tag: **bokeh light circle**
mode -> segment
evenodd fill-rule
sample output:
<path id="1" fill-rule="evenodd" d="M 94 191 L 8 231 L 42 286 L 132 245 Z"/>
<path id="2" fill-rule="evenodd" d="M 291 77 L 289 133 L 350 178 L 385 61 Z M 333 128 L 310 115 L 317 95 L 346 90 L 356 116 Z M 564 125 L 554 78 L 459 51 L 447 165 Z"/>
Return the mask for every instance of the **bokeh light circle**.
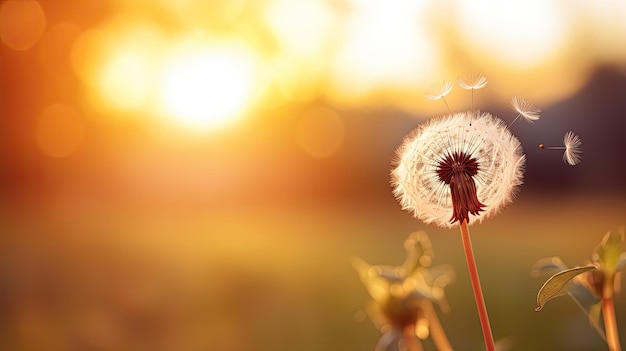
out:
<path id="1" fill-rule="evenodd" d="M 251 52 L 235 45 L 213 43 L 205 44 L 197 42 L 174 50 L 174 54 L 164 60 L 166 64 L 162 67 L 158 87 L 161 114 L 181 125 L 191 128 L 203 130 L 222 127 L 233 122 L 240 117 L 251 104 L 254 98 L 256 79 L 254 58 Z"/>
<path id="2" fill-rule="evenodd" d="M 9 0 L 0 4 L 0 38 L 3 43 L 14 50 L 23 51 L 27 50 L 35 46 L 42 36 L 46 28 L 46 16 L 41 6 L 38 1 L 25 0 L 21 1 Z"/>

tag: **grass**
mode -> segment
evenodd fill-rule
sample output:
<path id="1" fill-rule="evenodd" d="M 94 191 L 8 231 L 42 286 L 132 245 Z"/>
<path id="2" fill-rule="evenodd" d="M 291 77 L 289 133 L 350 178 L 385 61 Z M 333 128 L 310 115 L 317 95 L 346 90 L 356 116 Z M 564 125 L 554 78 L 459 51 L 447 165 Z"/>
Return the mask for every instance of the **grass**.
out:
<path id="1" fill-rule="evenodd" d="M 157 215 L 153 212 L 79 215 L 70 221 L 44 216 L 2 219 L 0 283 L 4 288 L 0 303 L 3 312 L 0 325 L 0 348 L 20 351 L 31 349 L 59 350 L 87 345 L 96 348 L 123 350 L 347 350 L 372 350 L 379 335 L 369 321 L 359 322 L 354 319 L 369 299 L 349 262 L 356 255 L 371 263 L 398 264 L 405 258 L 401 243 L 412 230 L 426 229 L 434 245 L 436 264 L 451 263 L 457 271 L 457 280 L 446 289 L 453 314 L 439 316 L 455 350 L 480 350 L 482 339 L 458 231 L 427 227 L 397 208 L 353 207 L 275 207 L 214 210 L 195 214 Z M 513 342 L 513 350 L 606 350 L 605 346 L 570 299 L 557 299 L 539 313 L 534 311 L 536 293 L 543 281 L 529 278 L 529 268 L 537 258 L 558 254 L 568 264 L 578 264 L 581 257 L 587 257 L 605 232 L 625 222 L 626 204 L 619 198 L 561 201 L 526 196 L 494 218 L 472 228 L 472 238 L 495 339 Z M 615 303 L 618 323 L 626 317 L 626 306 L 618 296 Z M 623 321 L 619 333 L 626 336 Z"/>

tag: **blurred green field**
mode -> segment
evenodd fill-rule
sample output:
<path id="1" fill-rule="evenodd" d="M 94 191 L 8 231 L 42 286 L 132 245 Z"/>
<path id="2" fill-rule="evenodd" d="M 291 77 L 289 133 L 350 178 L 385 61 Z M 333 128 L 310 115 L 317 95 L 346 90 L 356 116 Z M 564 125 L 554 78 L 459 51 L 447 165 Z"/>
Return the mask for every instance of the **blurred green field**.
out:
<path id="1" fill-rule="evenodd" d="M 369 298 L 349 263 L 355 255 L 373 264 L 400 264 L 404 258 L 403 241 L 413 230 L 427 229 L 433 243 L 436 264 L 449 263 L 455 266 L 458 278 L 446 291 L 453 313 L 440 317 L 455 350 L 481 350 L 482 337 L 464 261 L 459 233 L 425 226 L 397 208 L 340 205 L 320 206 L 277 206 L 159 215 L 157 211 L 130 214 L 126 211 L 104 214 L 89 213 L 68 217 L 14 211 L 3 218 L 0 263 L 0 350 L 225 350 L 258 351 L 301 350 L 372 350 L 380 334 L 361 312 Z M 563 297 L 550 302 L 541 312 L 534 312 L 536 293 L 543 281 L 529 278 L 529 267 L 540 257 L 559 255 L 570 266 L 582 264 L 605 233 L 626 222 L 626 202 L 621 198 L 589 198 L 564 201 L 524 196 L 494 219 L 470 227 L 494 335 L 512 345 L 511 350 L 602 350 L 607 349 L 570 298 Z M 621 294 L 615 301 L 621 336 L 626 335 L 626 305 Z M 426 350 L 434 350 L 433 344 L 425 343 Z"/>

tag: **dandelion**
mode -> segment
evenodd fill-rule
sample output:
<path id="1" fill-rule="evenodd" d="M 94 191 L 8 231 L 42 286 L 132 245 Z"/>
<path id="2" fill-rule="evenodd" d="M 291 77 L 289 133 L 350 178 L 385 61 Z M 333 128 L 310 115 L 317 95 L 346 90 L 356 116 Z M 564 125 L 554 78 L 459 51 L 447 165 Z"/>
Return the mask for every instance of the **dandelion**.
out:
<path id="1" fill-rule="evenodd" d="M 521 116 L 526 120 L 531 123 L 538 120 L 540 116 L 541 109 L 537 108 L 534 103 L 522 97 L 515 96 L 511 100 L 511 106 L 518 114 L 511 124 L 515 123 Z"/>
<path id="2" fill-rule="evenodd" d="M 512 201 L 522 183 L 525 159 L 518 139 L 512 135 L 504 122 L 491 114 L 472 110 L 434 118 L 419 126 L 406 137 L 397 151 L 391 176 L 394 194 L 403 208 L 422 221 L 447 228 L 459 225 L 472 286 L 487 350 L 494 351 L 495 347 L 471 243 L 468 224 L 488 218 Z"/>
<path id="3" fill-rule="evenodd" d="M 581 153 L 582 155 L 581 146 L 582 142 L 579 136 L 570 131 L 565 134 L 563 141 L 564 145 L 563 146 L 547 147 L 543 144 L 539 144 L 539 148 L 543 149 L 564 150 L 563 159 L 564 162 L 572 166 L 576 165 L 581 162 Z"/>
<path id="4" fill-rule="evenodd" d="M 439 84 L 431 86 L 431 88 L 425 92 L 426 99 L 433 101 L 437 100 L 442 99 L 446 106 L 449 112 L 450 108 L 445 98 L 445 96 L 449 94 L 452 89 L 452 84 L 446 81 L 444 81 Z"/>
<path id="5" fill-rule="evenodd" d="M 483 75 L 475 74 L 470 74 L 465 76 L 457 78 L 457 85 L 463 89 L 467 90 L 471 90 L 472 94 L 472 101 L 471 108 L 474 109 L 474 90 L 481 89 L 485 87 L 488 83 L 487 79 Z"/>
<path id="6" fill-rule="evenodd" d="M 522 181 L 525 159 L 519 141 L 510 132 L 503 121 L 485 112 L 479 112 L 475 117 L 473 112 L 468 111 L 435 118 L 419 126 L 407 136 L 397 150 L 392 173 L 393 192 L 403 208 L 425 223 L 450 228 L 465 221 L 469 223 L 480 221 L 493 215 L 513 200 Z M 468 121 L 474 117 L 474 123 L 470 126 Z"/>
<path id="7" fill-rule="evenodd" d="M 407 255 L 405 262 L 399 266 L 390 266 L 370 265 L 360 259 L 353 260 L 353 266 L 370 295 L 372 300 L 368 307 L 369 316 L 383 334 L 376 345 L 376 351 L 399 350 L 403 346 L 405 350 L 414 351 L 422 350 L 420 340 L 430 337 L 433 341 L 438 350 L 452 350 L 451 346 L 434 308 L 435 303 L 444 311 L 448 310 L 444 292 L 445 287 L 454 280 L 454 272 L 451 267 L 447 265 L 431 266 L 433 255 L 432 247 L 429 239 L 425 232 L 414 232 L 404 242 Z"/>

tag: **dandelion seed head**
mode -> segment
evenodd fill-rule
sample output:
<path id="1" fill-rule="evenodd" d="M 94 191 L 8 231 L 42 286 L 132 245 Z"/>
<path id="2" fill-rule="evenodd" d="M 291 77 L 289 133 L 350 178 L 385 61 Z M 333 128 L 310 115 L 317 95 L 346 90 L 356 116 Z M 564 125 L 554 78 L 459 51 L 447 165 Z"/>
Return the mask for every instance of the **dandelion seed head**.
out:
<path id="1" fill-rule="evenodd" d="M 564 142 L 565 150 L 563 157 L 564 162 L 568 163 L 568 164 L 573 166 L 580 163 L 582 151 L 581 150 L 581 145 L 582 143 L 580 137 L 576 135 L 570 131 L 565 134 L 563 142 Z"/>
<path id="2" fill-rule="evenodd" d="M 421 124 L 406 136 L 396 153 L 391 174 L 391 181 L 394 194 L 403 208 L 424 222 L 446 228 L 453 227 L 464 219 L 470 223 L 480 221 L 493 215 L 513 200 L 523 180 L 525 160 L 520 143 L 511 133 L 504 122 L 488 113 L 477 111 L 467 111 L 433 118 Z"/>
<path id="3" fill-rule="evenodd" d="M 521 116 L 526 120 L 531 123 L 538 120 L 540 116 L 541 109 L 537 108 L 534 103 L 522 97 L 515 96 L 511 100 L 511 105 L 514 110 Z"/>
<path id="4" fill-rule="evenodd" d="M 444 97 L 449 94 L 452 89 L 452 84 L 446 81 L 441 82 L 441 83 L 431 86 L 424 94 L 426 98 L 427 99 L 433 101 L 438 100 Z"/>
<path id="5" fill-rule="evenodd" d="M 462 77 L 459 77 L 456 82 L 459 87 L 463 89 L 470 90 L 482 89 L 486 86 L 488 82 L 485 76 L 478 74 L 469 74 Z"/>

